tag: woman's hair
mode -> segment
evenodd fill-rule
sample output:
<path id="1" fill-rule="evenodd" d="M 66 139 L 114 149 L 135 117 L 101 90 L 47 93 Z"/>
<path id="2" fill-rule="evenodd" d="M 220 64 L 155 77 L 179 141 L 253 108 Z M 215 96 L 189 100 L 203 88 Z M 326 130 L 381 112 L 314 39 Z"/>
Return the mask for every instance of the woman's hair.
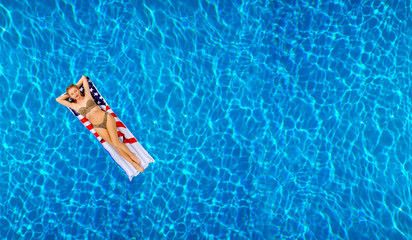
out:
<path id="1" fill-rule="evenodd" d="M 69 90 L 74 87 L 78 89 L 80 91 L 79 87 L 75 84 L 71 84 L 70 86 L 66 88 L 66 92 L 70 97 Z M 79 93 L 83 96 L 85 95 L 81 92 Z M 73 99 L 75 102 L 77 101 Z"/>

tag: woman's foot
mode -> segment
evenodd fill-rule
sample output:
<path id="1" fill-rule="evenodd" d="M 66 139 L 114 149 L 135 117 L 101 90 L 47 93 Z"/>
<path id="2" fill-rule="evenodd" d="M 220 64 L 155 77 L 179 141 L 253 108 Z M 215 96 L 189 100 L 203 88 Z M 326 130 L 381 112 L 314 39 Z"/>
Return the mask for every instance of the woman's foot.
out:
<path id="1" fill-rule="evenodd" d="M 133 153 L 131 155 L 132 160 L 138 164 L 140 165 L 141 163 L 140 159 Z"/>
<path id="2" fill-rule="evenodd" d="M 134 164 L 133 164 L 137 171 L 140 172 L 144 172 L 145 169 L 138 165 Z"/>

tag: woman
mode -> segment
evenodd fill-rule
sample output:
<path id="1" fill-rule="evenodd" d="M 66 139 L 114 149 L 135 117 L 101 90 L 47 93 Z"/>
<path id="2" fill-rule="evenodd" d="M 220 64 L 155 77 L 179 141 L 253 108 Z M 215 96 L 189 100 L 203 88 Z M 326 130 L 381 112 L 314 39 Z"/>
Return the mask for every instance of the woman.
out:
<path id="1" fill-rule="evenodd" d="M 140 159 L 133 153 L 121 142 L 118 137 L 116 123 L 114 117 L 106 112 L 100 109 L 94 101 L 91 95 L 89 85 L 85 76 L 83 76 L 76 85 L 72 84 L 66 89 L 66 93 L 56 99 L 57 102 L 65 106 L 75 110 L 89 120 L 93 126 L 95 130 L 103 139 L 114 147 L 120 155 L 133 165 L 139 172 L 143 172 L 145 170 L 140 166 L 141 162 Z M 79 89 L 82 84 L 84 88 L 84 96 Z M 69 102 L 65 100 L 70 97 L 75 101 L 73 103 Z"/>

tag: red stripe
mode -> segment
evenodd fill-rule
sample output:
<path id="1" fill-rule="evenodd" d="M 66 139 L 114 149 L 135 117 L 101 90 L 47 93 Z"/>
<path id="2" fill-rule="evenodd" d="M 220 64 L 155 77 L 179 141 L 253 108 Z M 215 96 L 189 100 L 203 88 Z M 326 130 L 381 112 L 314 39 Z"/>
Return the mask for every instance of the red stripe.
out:
<path id="1" fill-rule="evenodd" d="M 112 109 L 107 105 L 106 106 L 106 112 L 107 112 Z M 117 117 L 117 115 L 112 111 L 110 114 L 114 117 Z"/>
<path id="2" fill-rule="evenodd" d="M 138 141 L 134 138 L 126 139 L 125 137 L 123 141 L 125 143 L 133 144 L 131 143 L 135 143 Z"/>
<path id="3" fill-rule="evenodd" d="M 134 138 L 129 138 L 129 139 L 125 137 L 125 135 L 119 131 L 118 130 L 118 135 L 119 137 L 123 137 L 124 138 L 123 141 L 125 143 L 134 143 L 138 141 Z"/>
<path id="4" fill-rule="evenodd" d="M 138 141 L 134 138 L 129 138 L 129 139 L 125 137 L 125 135 L 119 131 L 116 133 L 118 133 L 118 137 L 123 137 L 123 142 L 126 143 L 133 144 L 131 143 L 135 143 Z M 99 134 L 96 132 L 92 134 L 98 139 L 99 138 Z M 102 140 L 99 142 L 103 143 L 106 142 L 102 137 Z"/>
<path id="5" fill-rule="evenodd" d="M 89 120 L 87 118 L 83 118 L 79 120 L 83 123 L 83 124 L 87 122 Z"/>
<path id="6" fill-rule="evenodd" d="M 121 127 L 126 128 L 124 124 L 121 122 L 116 121 L 116 125 L 117 127 Z"/>

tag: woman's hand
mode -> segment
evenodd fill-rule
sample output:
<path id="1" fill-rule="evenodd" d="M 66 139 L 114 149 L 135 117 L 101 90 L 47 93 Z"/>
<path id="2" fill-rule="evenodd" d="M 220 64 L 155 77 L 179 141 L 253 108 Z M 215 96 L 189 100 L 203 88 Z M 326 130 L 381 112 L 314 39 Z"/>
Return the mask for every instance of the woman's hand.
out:
<path id="1" fill-rule="evenodd" d="M 85 85 L 86 82 L 87 84 L 87 79 L 83 74 L 82 76 L 76 85 L 77 85 L 80 89 L 81 85 Z"/>
<path id="2" fill-rule="evenodd" d="M 57 98 L 56 99 L 57 102 L 65 106 L 70 107 L 71 107 L 71 103 L 70 103 L 67 101 L 65 100 L 69 98 L 69 95 L 66 93 L 63 94 Z"/>
<path id="3" fill-rule="evenodd" d="M 63 94 L 57 98 L 56 99 L 57 102 L 59 102 L 59 100 L 65 100 L 70 97 L 69 96 L 67 93 L 65 93 Z"/>

